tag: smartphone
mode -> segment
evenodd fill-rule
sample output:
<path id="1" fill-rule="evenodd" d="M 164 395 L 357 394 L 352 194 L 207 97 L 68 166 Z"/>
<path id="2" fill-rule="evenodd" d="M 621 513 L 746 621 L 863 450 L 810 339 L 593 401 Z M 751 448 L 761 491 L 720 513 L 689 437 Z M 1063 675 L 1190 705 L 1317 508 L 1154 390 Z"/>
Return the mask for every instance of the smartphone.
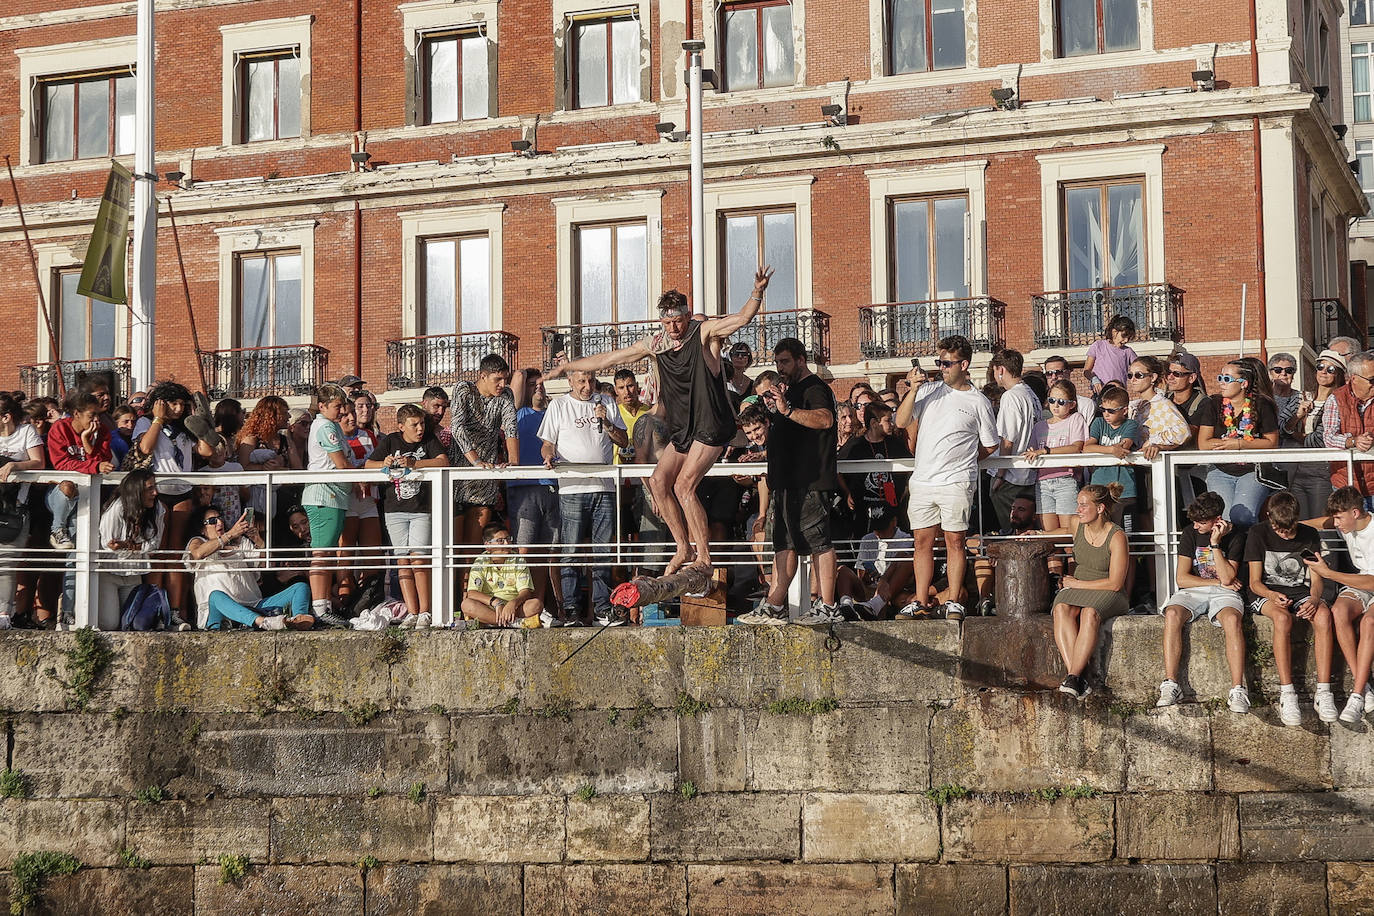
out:
<path id="1" fill-rule="evenodd" d="M 250 506 L 244 510 L 244 518 L 249 524 L 253 524 L 254 514 L 254 508 Z"/>
<path id="2" fill-rule="evenodd" d="M 562 333 L 554 333 L 550 339 L 550 356 L 555 362 L 560 358 L 566 358 L 566 336 Z"/>
<path id="3" fill-rule="evenodd" d="M 911 359 L 911 368 L 920 368 L 920 358 L 916 357 Z"/>
<path id="4" fill-rule="evenodd" d="M 1315 561 L 1319 558 L 1317 553 L 1309 549 L 1303 549 L 1299 554 L 1300 558 L 1306 561 Z"/>

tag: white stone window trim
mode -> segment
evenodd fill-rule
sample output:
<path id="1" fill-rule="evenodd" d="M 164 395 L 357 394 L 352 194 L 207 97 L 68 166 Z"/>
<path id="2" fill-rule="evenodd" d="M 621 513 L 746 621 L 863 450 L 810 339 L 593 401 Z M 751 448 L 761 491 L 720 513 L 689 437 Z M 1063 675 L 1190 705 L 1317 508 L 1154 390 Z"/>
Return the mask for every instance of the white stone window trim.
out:
<path id="1" fill-rule="evenodd" d="M 651 21 L 651 0 L 552 0 L 552 19 L 555 55 L 563 68 L 563 78 L 556 90 L 556 97 L 562 101 L 556 107 L 561 110 L 599 112 L 614 110 L 618 113 L 629 106 L 648 104 L 652 98 L 651 47 L 650 25 Z M 575 62 L 572 55 L 571 28 L 574 19 L 601 13 L 612 15 L 629 11 L 638 25 L 640 36 L 640 100 L 636 102 L 597 106 L 585 109 L 577 109 L 572 94 L 573 81 L 572 72 Z"/>
<path id="2" fill-rule="evenodd" d="M 222 146 L 246 145 L 239 141 L 241 114 L 238 96 L 238 57 L 244 53 L 296 48 L 300 61 L 300 138 L 286 138 L 283 142 L 295 143 L 310 136 L 311 31 L 314 15 L 221 25 L 222 63 Z"/>
<path id="3" fill-rule="evenodd" d="M 237 261 L 239 255 L 260 252 L 269 252 L 298 249 L 301 257 L 301 345 L 310 345 L 314 339 L 314 257 L 316 220 L 309 219 L 275 224 L 227 226 L 213 229 L 218 238 L 219 278 L 218 326 L 218 349 L 235 349 L 239 347 L 236 335 L 238 305 L 237 298 Z"/>
<path id="4" fill-rule="evenodd" d="M 1061 272 L 1063 238 L 1060 194 L 1063 183 L 1143 176 L 1144 189 L 1142 202 L 1147 247 L 1145 284 L 1157 284 L 1166 282 L 1165 244 L 1162 169 L 1163 143 L 1102 150 L 1046 154 L 1035 157 L 1041 168 L 1042 260 L 1042 282 L 1044 290 L 1058 290 L 1063 280 Z"/>
<path id="5" fill-rule="evenodd" d="M 706 304 L 693 303 L 694 309 L 708 315 L 722 315 L 728 312 L 727 304 L 721 302 L 720 218 L 723 214 L 739 210 L 753 210 L 791 206 L 795 212 L 796 306 L 797 311 L 810 311 L 813 307 L 811 243 L 812 239 L 812 218 L 811 189 L 816 177 L 807 174 L 705 184 L 704 190 L 705 244 L 704 259 Z"/>
<path id="6" fill-rule="evenodd" d="M 20 48 L 14 52 L 19 59 L 20 148 L 19 164 L 39 165 L 39 135 L 42 125 L 37 122 L 36 85 L 41 79 L 128 66 L 132 73 L 136 58 L 136 36 L 124 36 L 38 47 Z M 61 163 L 66 169 L 81 161 Z"/>
<path id="7" fill-rule="evenodd" d="M 573 325 L 575 291 L 577 280 L 575 273 L 573 232 L 575 227 L 582 224 L 644 220 L 646 224 L 647 266 L 646 284 L 649 296 L 650 318 L 654 315 L 653 307 L 662 288 L 662 201 L 665 191 L 659 187 L 587 196 L 554 199 L 556 230 L 557 292 L 557 325 Z"/>
<path id="8" fill-rule="evenodd" d="M 705 47 L 703 54 L 703 66 L 716 71 L 718 81 L 724 81 L 724 72 L 719 57 L 721 36 L 720 17 L 724 7 L 729 5 L 728 0 L 703 0 L 704 15 L 702 24 Z M 794 39 L 794 87 L 806 86 L 806 0 L 787 0 L 792 9 L 792 28 Z M 749 101 L 757 94 L 775 93 L 791 87 L 771 87 L 763 89 L 745 89 L 723 93 L 736 102 Z M 717 92 L 724 92 L 717 87 Z"/>
<path id="9" fill-rule="evenodd" d="M 977 0 L 964 0 L 965 52 L 965 67 L 953 68 L 904 74 L 887 74 L 888 44 L 888 23 L 886 14 L 891 0 L 868 0 L 869 12 L 871 75 L 873 79 L 883 79 L 890 76 L 905 77 L 925 76 L 933 78 L 941 74 L 945 80 L 933 79 L 936 83 L 947 81 L 949 74 L 978 68 L 978 15 Z M 928 10 L 931 0 L 924 0 Z"/>
<path id="10" fill-rule="evenodd" d="M 54 332 L 58 334 L 60 346 L 61 318 L 60 286 L 56 282 L 57 271 L 82 267 L 88 240 L 83 239 L 64 242 L 34 244 L 39 276 L 45 284 L 43 294 Z M 38 364 L 57 362 L 57 355 L 53 353 L 49 339 L 42 306 L 35 303 L 36 333 L 35 361 Z M 128 357 L 128 322 L 129 308 L 115 304 L 115 358 Z M 126 288 L 130 288 L 128 282 L 130 278 L 126 276 Z"/>
<path id="11" fill-rule="evenodd" d="M 1057 26 L 1056 13 L 1057 0 L 1039 0 L 1040 20 L 1040 60 L 1044 62 L 1078 59 L 1069 57 L 1060 58 L 1057 54 L 1056 41 Z M 1088 58 L 1113 58 L 1119 55 L 1137 54 L 1154 51 L 1153 0 L 1138 0 L 1139 48 L 1120 51 L 1106 51 L 1093 55 L 1079 55 Z"/>
<path id="12" fill-rule="evenodd" d="M 890 292 L 888 284 L 893 253 L 890 249 L 889 203 L 892 199 L 963 192 L 967 197 L 968 217 L 966 241 L 968 257 L 968 287 L 971 296 L 987 295 L 986 234 L 986 171 L 989 160 L 983 159 L 944 164 L 901 168 L 867 170 L 865 174 L 869 181 L 870 225 L 871 303 L 888 303 Z"/>
<path id="13" fill-rule="evenodd" d="M 480 130 L 492 127 L 491 121 L 498 116 L 498 65 L 496 55 L 490 53 L 490 49 L 499 47 L 499 0 L 419 0 L 397 6 L 403 21 L 403 41 L 409 69 L 408 76 L 412 88 L 409 93 L 410 121 L 411 126 L 423 126 L 421 101 L 423 92 L 421 80 L 424 70 L 419 56 L 422 44 L 427 34 L 441 31 L 471 29 L 479 31 L 487 41 L 489 50 L 488 91 L 488 113 L 485 118 L 465 118 L 455 122 L 444 122 L 434 125 L 451 131 L 458 125 L 473 121 L 480 122 Z"/>
<path id="14" fill-rule="evenodd" d="M 407 338 L 418 336 L 420 305 L 419 292 L 422 272 L 420 257 L 421 242 L 427 238 L 485 234 L 489 243 L 489 326 L 493 332 L 502 330 L 503 304 L 503 215 L 507 204 L 499 203 L 404 212 L 399 214 L 402 230 L 402 337 Z"/>

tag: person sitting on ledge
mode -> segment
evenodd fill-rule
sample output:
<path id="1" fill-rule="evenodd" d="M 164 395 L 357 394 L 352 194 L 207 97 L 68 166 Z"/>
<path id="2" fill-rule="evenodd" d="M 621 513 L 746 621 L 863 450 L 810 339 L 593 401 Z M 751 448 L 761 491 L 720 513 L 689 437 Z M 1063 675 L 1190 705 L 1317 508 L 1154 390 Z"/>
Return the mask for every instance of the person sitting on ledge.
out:
<path id="1" fill-rule="evenodd" d="M 310 629 L 315 619 L 310 615 L 310 589 L 306 583 L 298 581 L 271 597 L 263 598 L 253 564 L 264 556 L 264 540 L 253 520 L 254 510 L 250 507 L 228 528 L 219 508 L 212 504 L 194 510 L 189 525 L 192 534 L 182 558 L 193 574 L 198 626 L 206 630 L 223 630 L 226 620 L 263 630 Z M 289 609 L 289 616 L 272 615 L 265 612 Z"/>
<path id="2" fill-rule="evenodd" d="M 1228 706 L 1233 713 L 1247 713 L 1251 706 L 1243 675 L 1245 644 L 1241 625 L 1244 613 L 1242 572 L 1244 568 L 1245 531 L 1234 527 L 1224 518 L 1225 504 L 1220 495 L 1209 491 L 1200 494 L 1185 510 L 1191 525 L 1180 532 L 1176 576 L 1178 590 L 1168 599 L 1160 612 L 1166 621 L 1163 645 L 1165 677 L 1156 707 L 1174 706 L 1183 694 L 1178 680 L 1184 626 L 1204 617 L 1224 631 L 1227 660 L 1233 684 L 1228 695 Z"/>
<path id="3" fill-rule="evenodd" d="M 1125 532 L 1111 520 L 1112 512 L 1123 491 L 1121 484 L 1114 482 L 1106 486 L 1091 484 L 1082 488 L 1076 499 L 1078 526 L 1074 534 L 1072 556 L 1075 564 L 1074 573 L 1063 578 L 1063 588 L 1054 596 L 1052 613 L 1055 641 L 1068 673 L 1058 690 L 1081 700 L 1091 691 L 1083 676 L 1095 650 L 1101 623 L 1104 619 L 1129 613 L 1125 591 L 1129 553 Z"/>
<path id="4" fill-rule="evenodd" d="M 488 626 L 521 628 L 535 628 L 540 627 L 542 604 L 535 596 L 532 576 L 524 558 L 515 554 L 510 533 L 506 525 L 490 523 L 482 532 L 485 551 L 477 557 L 469 573 L 467 587 L 461 606 L 462 616 Z M 552 615 L 544 624 L 551 625 Z"/>

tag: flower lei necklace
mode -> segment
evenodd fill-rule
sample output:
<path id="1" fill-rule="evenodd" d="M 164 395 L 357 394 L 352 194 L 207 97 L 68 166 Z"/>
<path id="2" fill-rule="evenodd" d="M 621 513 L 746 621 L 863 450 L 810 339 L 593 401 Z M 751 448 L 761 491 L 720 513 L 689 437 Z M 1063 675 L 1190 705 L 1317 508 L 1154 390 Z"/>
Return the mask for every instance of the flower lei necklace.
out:
<path id="1" fill-rule="evenodd" d="M 1255 420 L 1252 400 L 1248 396 L 1239 400 L 1241 407 L 1237 410 L 1235 401 L 1223 398 L 1223 420 L 1225 432 L 1224 438 L 1232 438 L 1251 439 L 1255 438 Z"/>

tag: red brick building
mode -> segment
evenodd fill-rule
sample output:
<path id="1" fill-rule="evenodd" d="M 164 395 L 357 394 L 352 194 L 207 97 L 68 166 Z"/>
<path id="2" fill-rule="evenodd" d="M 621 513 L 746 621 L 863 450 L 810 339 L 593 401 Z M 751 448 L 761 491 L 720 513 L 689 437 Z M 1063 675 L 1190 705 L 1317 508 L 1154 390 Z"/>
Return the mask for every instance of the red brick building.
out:
<path id="1" fill-rule="evenodd" d="M 1002 340 L 1037 359 L 1054 352 L 1078 359 L 1112 313 L 1135 317 L 1145 352 L 1167 352 L 1174 337 L 1213 362 L 1238 350 L 1294 350 L 1309 363 L 1324 338 L 1368 323 L 1351 311 L 1345 222 L 1367 207 L 1333 126 L 1344 106 L 1335 69 L 1339 8 L 1328 0 L 1197 3 L 1174 0 L 427 0 L 399 3 L 286 0 L 159 0 L 156 19 L 157 171 L 183 176 L 160 184 L 156 375 L 193 381 L 197 371 L 167 202 L 175 208 L 182 261 L 212 387 L 247 398 L 354 371 L 393 404 L 470 367 L 496 342 L 534 365 L 554 346 L 582 353 L 632 337 L 662 288 L 692 289 L 683 38 L 703 38 L 717 84 L 705 92 L 706 314 L 740 307 L 757 262 L 778 266 L 764 321 L 746 334 L 758 349 L 792 332 L 814 347 L 834 377 L 884 379 L 949 332 L 965 332 L 984 354 Z M 132 165 L 133 4 L 11 0 L 0 19 L 0 148 L 13 162 L 64 361 L 128 357 L 128 311 L 76 296 L 75 276 L 112 154 Z M 9 342 L 0 385 L 44 386 L 56 355 L 42 327 L 12 194 L 0 189 L 0 296 Z"/>

